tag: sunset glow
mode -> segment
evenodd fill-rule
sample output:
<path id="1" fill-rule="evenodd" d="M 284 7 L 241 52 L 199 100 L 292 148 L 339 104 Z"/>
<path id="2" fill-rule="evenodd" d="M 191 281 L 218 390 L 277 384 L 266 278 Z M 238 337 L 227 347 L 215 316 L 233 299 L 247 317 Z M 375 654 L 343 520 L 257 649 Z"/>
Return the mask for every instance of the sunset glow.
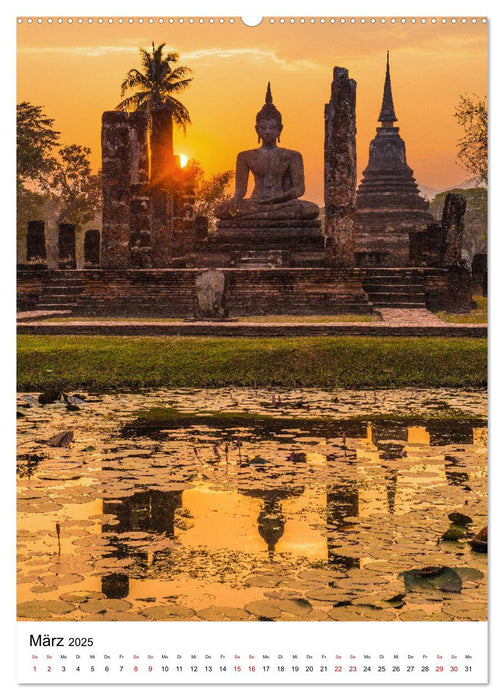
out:
<path id="1" fill-rule="evenodd" d="M 324 104 L 328 101 L 333 67 L 342 65 L 357 82 L 357 144 L 359 177 L 367 162 L 369 143 L 374 136 L 381 102 L 387 50 L 390 50 L 392 87 L 400 134 L 406 143 L 408 161 L 419 183 L 438 190 L 458 185 L 470 177 L 456 162 L 457 140 L 463 135 L 453 115 L 460 95 L 487 95 L 487 27 L 482 22 L 462 24 L 361 24 L 270 24 L 266 19 L 258 27 L 246 27 L 240 22 L 218 24 L 117 24 L 18 24 L 18 101 L 25 100 L 44 107 L 46 114 L 54 119 L 64 144 L 77 143 L 91 147 L 93 168 L 99 168 L 101 113 L 114 108 L 120 100 L 120 85 L 130 67 L 139 67 L 138 48 L 162 42 L 180 54 L 180 64 L 191 67 L 194 79 L 190 87 L 177 95 L 190 112 L 192 122 L 185 135 L 181 129 L 175 129 L 175 152 L 182 150 L 188 159 L 198 159 L 209 174 L 234 168 L 237 152 L 258 145 L 254 127 L 255 115 L 263 104 L 267 81 L 271 81 L 274 102 L 283 115 L 282 146 L 300 151 L 305 159 L 306 199 L 323 203 L 323 168 Z"/>

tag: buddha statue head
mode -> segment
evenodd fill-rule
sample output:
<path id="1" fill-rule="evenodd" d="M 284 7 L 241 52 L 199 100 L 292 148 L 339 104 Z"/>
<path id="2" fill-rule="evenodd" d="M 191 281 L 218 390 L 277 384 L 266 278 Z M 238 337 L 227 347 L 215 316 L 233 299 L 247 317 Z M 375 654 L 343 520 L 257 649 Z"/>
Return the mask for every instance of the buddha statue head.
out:
<path id="1" fill-rule="evenodd" d="M 273 103 L 270 83 L 268 82 L 265 100 L 265 103 L 256 116 L 256 123 L 255 128 L 258 135 L 258 143 L 262 142 L 267 147 L 271 147 L 280 141 L 280 135 L 283 127 L 281 114 Z"/>

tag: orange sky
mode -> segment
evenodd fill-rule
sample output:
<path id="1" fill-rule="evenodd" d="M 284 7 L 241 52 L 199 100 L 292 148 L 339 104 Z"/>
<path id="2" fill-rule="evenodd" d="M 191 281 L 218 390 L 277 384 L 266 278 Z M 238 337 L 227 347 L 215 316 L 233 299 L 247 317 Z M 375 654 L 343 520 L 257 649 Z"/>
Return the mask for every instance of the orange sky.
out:
<path id="1" fill-rule="evenodd" d="M 181 55 L 181 63 L 193 68 L 194 84 L 180 96 L 193 118 L 186 136 L 177 131 L 174 151 L 198 159 L 208 172 L 234 168 L 237 151 L 255 147 L 254 116 L 263 104 L 267 80 L 271 81 L 274 101 L 283 116 L 282 146 L 301 151 L 305 160 L 306 198 L 323 203 L 323 106 L 329 100 L 332 69 L 335 65 L 346 67 L 357 82 L 357 143 L 359 175 L 367 163 L 368 145 L 374 134 L 382 96 L 386 51 L 390 49 L 392 86 L 400 133 L 406 143 L 408 161 L 419 183 L 439 190 L 459 184 L 470 176 L 456 164 L 456 142 L 462 133 L 452 114 L 460 94 L 487 95 L 487 27 L 480 22 L 476 24 L 385 24 L 320 24 L 270 24 L 266 17 L 258 27 L 245 27 L 238 18 L 234 24 L 188 24 L 149 23 L 77 24 L 18 24 L 18 101 L 25 100 L 44 107 L 46 114 L 54 119 L 64 144 L 76 143 L 92 147 L 93 167 L 99 167 L 101 112 L 118 104 L 120 84 L 129 68 L 139 67 L 138 47 L 163 42 Z"/>

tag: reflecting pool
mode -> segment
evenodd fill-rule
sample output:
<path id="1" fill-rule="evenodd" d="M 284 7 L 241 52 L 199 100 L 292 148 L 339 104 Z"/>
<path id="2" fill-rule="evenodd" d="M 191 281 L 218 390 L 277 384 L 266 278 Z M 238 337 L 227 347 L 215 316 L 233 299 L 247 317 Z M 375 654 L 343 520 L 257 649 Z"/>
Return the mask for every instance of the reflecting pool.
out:
<path id="1" fill-rule="evenodd" d="M 487 554 L 473 549 L 470 542 L 487 522 L 487 466 L 486 394 L 478 391 L 453 390 L 327 391 L 311 390 L 269 391 L 258 389 L 148 391 L 144 394 L 80 395 L 41 405 L 37 395 L 18 395 L 18 617 L 24 620 L 484 620 L 487 616 Z"/>

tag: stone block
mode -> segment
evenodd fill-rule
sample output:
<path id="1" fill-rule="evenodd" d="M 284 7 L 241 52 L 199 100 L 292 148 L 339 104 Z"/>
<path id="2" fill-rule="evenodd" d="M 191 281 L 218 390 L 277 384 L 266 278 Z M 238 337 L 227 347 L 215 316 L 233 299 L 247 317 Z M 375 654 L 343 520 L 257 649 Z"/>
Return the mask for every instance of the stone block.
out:
<path id="1" fill-rule="evenodd" d="M 195 283 L 197 302 L 195 313 L 196 318 L 221 319 L 227 316 L 225 305 L 225 297 L 227 289 L 227 282 L 225 273 L 221 270 L 211 269 L 200 273 L 195 279 Z"/>
<path id="2" fill-rule="evenodd" d="M 100 231 L 95 229 L 85 231 L 84 242 L 84 268 L 98 268 L 100 265 Z"/>
<path id="3" fill-rule="evenodd" d="M 470 311 L 472 307 L 471 282 L 471 273 L 469 268 L 463 261 L 450 264 L 448 269 L 447 280 L 446 310 L 455 313 L 466 313 Z"/>
<path id="4" fill-rule="evenodd" d="M 44 268 L 47 266 L 47 254 L 45 236 L 45 226 L 44 221 L 28 221 L 28 227 L 26 243 L 26 255 L 28 265 Z"/>
<path id="5" fill-rule="evenodd" d="M 58 238 L 58 253 L 59 269 L 76 269 L 76 246 L 75 227 L 73 224 L 63 223 L 59 225 Z"/>
<path id="6" fill-rule="evenodd" d="M 479 253 L 473 257 L 472 266 L 472 293 L 476 295 L 481 295 L 486 297 L 488 292 L 488 277 L 487 258 L 487 254 Z"/>
<path id="7" fill-rule="evenodd" d="M 464 229 L 464 216 L 466 208 L 466 199 L 464 195 L 449 192 L 446 196 L 444 204 L 441 224 L 445 235 L 446 245 L 445 243 L 444 263 L 448 265 L 459 262 L 462 258 L 462 245 Z"/>

